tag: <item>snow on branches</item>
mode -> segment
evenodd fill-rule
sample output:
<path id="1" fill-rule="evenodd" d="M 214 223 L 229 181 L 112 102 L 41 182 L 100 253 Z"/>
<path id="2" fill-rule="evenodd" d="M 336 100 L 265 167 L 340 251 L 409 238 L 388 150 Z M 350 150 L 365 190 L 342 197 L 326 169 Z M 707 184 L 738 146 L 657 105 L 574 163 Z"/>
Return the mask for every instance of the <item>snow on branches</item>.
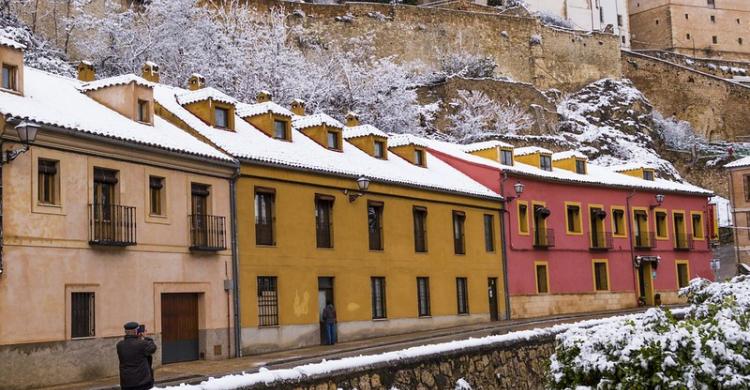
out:
<path id="1" fill-rule="evenodd" d="M 531 116 L 518 106 L 509 102 L 499 103 L 480 91 L 459 90 L 457 99 L 451 100 L 450 105 L 455 108 L 455 112 L 446 116 L 450 124 L 449 130 L 455 140 L 461 143 L 469 143 L 492 136 L 503 135 L 514 135 L 531 127 L 533 123 Z"/>

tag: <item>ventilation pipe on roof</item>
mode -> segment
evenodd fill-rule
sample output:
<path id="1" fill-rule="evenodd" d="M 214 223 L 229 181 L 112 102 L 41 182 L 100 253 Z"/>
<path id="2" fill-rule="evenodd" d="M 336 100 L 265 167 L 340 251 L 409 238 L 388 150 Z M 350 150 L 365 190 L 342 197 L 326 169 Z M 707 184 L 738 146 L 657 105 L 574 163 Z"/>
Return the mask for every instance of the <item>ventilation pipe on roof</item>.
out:
<path id="1" fill-rule="evenodd" d="M 291 111 L 296 115 L 300 116 L 304 116 L 305 114 L 305 101 L 300 99 L 294 99 L 291 104 Z"/>
<path id="2" fill-rule="evenodd" d="M 262 90 L 257 93 L 256 98 L 256 102 L 258 103 L 262 103 L 272 101 L 272 95 L 269 91 L 265 90 Z"/>
<path id="3" fill-rule="evenodd" d="M 346 121 L 346 126 L 349 127 L 355 127 L 359 125 L 359 120 L 358 115 L 354 112 L 350 111 L 345 117 Z"/>
<path id="4" fill-rule="evenodd" d="M 201 89 L 205 86 L 205 77 L 197 73 L 194 73 L 189 77 L 188 82 L 188 89 L 193 91 Z"/>
<path id="5" fill-rule="evenodd" d="M 142 67 L 142 77 L 150 82 L 159 83 L 160 79 L 159 66 L 155 62 L 147 61 Z"/>
<path id="6" fill-rule="evenodd" d="M 92 63 L 84 60 L 80 62 L 77 67 L 78 80 L 85 82 L 90 82 L 95 80 L 95 69 Z"/>

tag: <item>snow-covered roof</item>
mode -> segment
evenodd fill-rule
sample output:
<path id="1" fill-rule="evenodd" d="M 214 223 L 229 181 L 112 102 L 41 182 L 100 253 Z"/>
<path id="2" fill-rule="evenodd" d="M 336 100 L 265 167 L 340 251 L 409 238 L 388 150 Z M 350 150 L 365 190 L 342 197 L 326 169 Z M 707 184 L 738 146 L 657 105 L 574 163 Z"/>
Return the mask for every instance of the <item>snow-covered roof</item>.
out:
<path id="1" fill-rule="evenodd" d="M 741 158 L 725 165 L 723 166 L 726 168 L 734 168 L 745 167 L 750 166 L 750 156 L 742 158 Z"/>
<path id="2" fill-rule="evenodd" d="M 343 131 L 343 139 L 351 139 L 359 137 L 368 136 L 388 137 L 388 135 L 384 132 L 374 126 L 367 124 L 350 127 L 346 127 Z"/>
<path id="3" fill-rule="evenodd" d="M 513 148 L 513 145 L 501 141 L 495 140 L 490 140 L 488 141 L 479 142 L 468 144 L 462 145 L 462 150 L 468 153 L 495 148 Z"/>
<path id="4" fill-rule="evenodd" d="M 236 112 L 239 117 L 250 117 L 262 114 L 271 113 L 291 118 L 295 115 L 290 111 L 276 103 L 271 101 L 254 104 L 238 103 L 236 106 Z"/>
<path id="5" fill-rule="evenodd" d="M 422 147 L 428 147 L 427 143 L 424 142 L 424 139 L 410 134 L 390 134 L 388 142 L 389 147 L 396 147 L 408 145 L 412 145 Z"/>
<path id="6" fill-rule="evenodd" d="M 4 36 L 0 35 L 0 46 L 4 46 L 9 47 L 20 50 L 25 50 L 26 46 L 14 40 Z"/>
<path id="7" fill-rule="evenodd" d="M 522 163 L 516 161 L 513 166 L 502 165 L 498 162 L 464 152 L 459 145 L 435 140 L 423 139 L 430 149 L 474 164 L 481 165 L 501 170 L 510 174 L 516 174 L 551 181 L 566 182 L 584 185 L 589 185 L 636 188 L 647 190 L 676 192 L 708 196 L 713 192 L 688 183 L 674 182 L 659 178 L 651 181 L 615 172 L 608 167 L 602 167 L 594 164 L 588 163 L 587 174 L 580 174 L 559 168 L 553 167 L 551 171 L 543 170 L 534 166 Z"/>
<path id="8" fill-rule="evenodd" d="M 541 147 L 531 146 L 526 146 L 528 147 L 524 147 L 516 148 L 514 150 L 514 156 L 523 156 L 537 153 L 544 154 L 552 154 L 553 152 L 547 149 Z"/>
<path id="9" fill-rule="evenodd" d="M 457 193 L 495 200 L 501 199 L 497 194 L 437 158 L 432 158 L 426 167 L 418 167 L 401 158 L 381 159 L 375 158 L 348 142 L 343 143 L 342 152 L 332 151 L 322 146 L 307 136 L 295 136 L 291 141 L 279 140 L 268 136 L 244 120 L 236 119 L 234 132 L 213 128 L 193 115 L 175 100 L 175 96 L 184 93 L 183 89 L 160 84 L 155 87 L 154 96 L 158 103 L 197 132 L 230 154 L 242 160 L 333 175 L 355 178 L 363 174 L 375 182 L 390 183 L 439 191 Z M 296 117 L 305 123 L 309 122 L 308 117 Z M 318 115 L 320 121 L 330 117 Z"/>
<path id="10" fill-rule="evenodd" d="M 309 115 L 299 116 L 294 116 L 292 126 L 297 129 L 301 130 L 306 128 L 324 125 L 324 124 L 330 127 L 344 128 L 344 125 L 340 122 L 326 114 L 322 113 Z"/>
<path id="11" fill-rule="evenodd" d="M 116 76 L 85 83 L 79 88 L 81 91 L 86 92 L 117 85 L 125 85 L 131 83 L 135 83 L 141 86 L 152 88 L 155 84 L 133 74 L 126 74 L 124 75 Z"/>
<path id="12" fill-rule="evenodd" d="M 0 112 L 6 117 L 10 116 L 37 123 L 110 138 L 160 148 L 166 150 L 222 160 L 231 161 L 230 157 L 157 116 L 154 119 L 153 126 L 138 123 L 110 109 L 79 91 L 83 83 L 75 79 L 55 75 L 26 66 L 24 81 L 25 96 L 0 92 Z"/>
<path id="13" fill-rule="evenodd" d="M 554 161 L 564 160 L 567 159 L 572 158 L 583 159 L 588 160 L 588 157 L 584 154 L 580 152 L 571 150 L 569 151 L 554 153 L 553 152 L 552 159 Z"/>
<path id="14" fill-rule="evenodd" d="M 177 96 L 177 100 L 181 105 L 185 105 L 210 99 L 212 100 L 229 104 L 233 104 L 237 103 L 237 100 L 212 87 L 206 87 L 192 91 L 186 91 Z"/>
<path id="15" fill-rule="evenodd" d="M 620 164 L 610 166 L 608 167 L 611 171 L 618 172 L 622 172 L 635 170 L 644 169 L 655 170 L 655 167 L 643 163 L 634 162 L 630 163 Z"/>

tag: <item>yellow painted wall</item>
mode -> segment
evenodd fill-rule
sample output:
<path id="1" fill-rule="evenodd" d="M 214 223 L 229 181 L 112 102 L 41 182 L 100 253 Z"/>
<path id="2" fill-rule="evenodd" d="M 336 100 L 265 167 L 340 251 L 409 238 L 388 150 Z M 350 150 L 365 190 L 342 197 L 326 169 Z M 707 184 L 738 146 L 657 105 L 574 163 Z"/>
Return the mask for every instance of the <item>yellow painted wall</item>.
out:
<path id="1" fill-rule="evenodd" d="M 262 114 L 253 116 L 249 116 L 244 118 L 243 119 L 270 137 L 274 137 L 275 127 L 274 120 L 280 120 L 286 122 L 286 136 L 289 137 L 291 129 L 290 120 L 291 118 L 274 114 L 270 112 Z"/>
<path id="2" fill-rule="evenodd" d="M 223 108 L 229 110 L 228 121 L 228 129 L 234 130 L 234 106 L 231 105 L 213 101 L 212 99 L 209 99 L 188 104 L 185 108 L 203 121 L 211 126 L 215 126 L 215 107 Z"/>
<path id="3" fill-rule="evenodd" d="M 415 164 L 415 151 L 422 150 L 423 152 L 424 165 L 429 167 L 428 154 L 424 150 L 424 148 L 409 144 L 395 147 L 389 147 L 389 151 L 403 158 L 413 164 Z"/>
<path id="4" fill-rule="evenodd" d="M 468 277 L 470 314 L 488 313 L 487 277 L 496 277 L 498 281 L 498 310 L 502 319 L 504 311 L 502 268 L 499 237 L 499 203 L 488 201 L 386 185 L 372 182 L 366 195 L 350 203 L 342 192 L 343 188 L 356 189 L 355 179 L 342 179 L 286 170 L 244 165 L 238 187 L 238 222 L 240 265 L 241 323 L 243 328 L 258 326 L 256 287 L 257 276 L 278 276 L 280 325 L 301 324 L 318 325 L 317 276 L 335 276 L 334 304 L 337 308 L 339 322 L 356 321 L 371 321 L 370 276 L 386 276 L 387 314 L 389 319 L 418 317 L 416 283 L 416 276 L 430 276 L 431 312 L 433 317 L 457 314 L 456 277 Z M 276 247 L 256 246 L 255 241 L 254 212 L 254 186 L 274 188 L 276 192 Z M 333 249 L 316 249 L 315 232 L 314 199 L 316 194 L 334 195 L 333 218 Z M 368 201 L 384 201 L 383 222 L 384 251 L 369 251 L 366 208 Z M 412 206 L 427 206 L 427 253 L 414 253 Z M 466 212 L 466 255 L 454 255 L 452 235 L 452 210 Z M 483 214 L 494 215 L 495 252 L 485 252 Z M 242 339 L 244 344 L 254 342 Z"/>
<path id="5" fill-rule="evenodd" d="M 470 153 L 470 154 L 489 159 L 493 161 L 498 162 L 500 161 L 500 149 L 496 147 L 494 148 L 486 149 L 474 151 Z"/>
<path id="6" fill-rule="evenodd" d="M 17 75 L 16 86 L 18 90 L 18 93 L 23 94 L 24 78 L 23 53 L 22 51 L 8 47 L 0 46 L 0 63 L 5 64 L 11 65 L 17 67 Z"/>
<path id="7" fill-rule="evenodd" d="M 327 136 L 328 131 L 336 132 L 339 139 L 339 145 L 343 147 L 342 142 L 341 129 L 334 127 L 330 127 L 326 125 L 322 125 L 318 126 L 314 126 L 302 129 L 300 131 L 317 143 L 328 149 Z"/>
<path id="8" fill-rule="evenodd" d="M 569 158 L 557 160 L 553 160 L 553 167 L 567 170 L 575 173 L 576 171 L 576 161 L 580 160 L 582 159 L 578 159 L 574 157 Z"/>
<path id="9" fill-rule="evenodd" d="M 518 162 L 537 167 L 537 168 L 540 167 L 540 154 L 538 153 L 533 153 L 529 154 L 520 156 L 516 155 L 514 156 L 514 160 Z"/>
<path id="10" fill-rule="evenodd" d="M 380 141 L 384 143 L 385 147 L 384 153 L 387 149 L 387 138 L 383 137 L 378 137 L 371 135 L 367 135 L 369 136 L 365 136 L 347 139 L 346 141 L 350 143 L 366 153 L 374 157 L 375 149 L 375 140 Z M 387 159 L 387 152 L 384 157 Z"/>

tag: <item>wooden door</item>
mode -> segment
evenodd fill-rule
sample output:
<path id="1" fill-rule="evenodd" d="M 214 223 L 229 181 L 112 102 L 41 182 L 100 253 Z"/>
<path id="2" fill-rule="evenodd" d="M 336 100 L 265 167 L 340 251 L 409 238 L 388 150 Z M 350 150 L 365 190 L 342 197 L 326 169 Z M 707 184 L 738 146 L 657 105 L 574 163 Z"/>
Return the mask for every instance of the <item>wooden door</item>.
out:
<path id="1" fill-rule="evenodd" d="M 199 356 L 198 306 L 198 294 L 190 293 L 170 293 L 161 295 L 162 345 L 162 364 L 184 361 L 197 360 Z"/>
<path id="2" fill-rule="evenodd" d="M 491 321 L 499 321 L 498 308 L 497 285 L 497 278 L 488 278 L 488 292 L 489 306 Z"/>

